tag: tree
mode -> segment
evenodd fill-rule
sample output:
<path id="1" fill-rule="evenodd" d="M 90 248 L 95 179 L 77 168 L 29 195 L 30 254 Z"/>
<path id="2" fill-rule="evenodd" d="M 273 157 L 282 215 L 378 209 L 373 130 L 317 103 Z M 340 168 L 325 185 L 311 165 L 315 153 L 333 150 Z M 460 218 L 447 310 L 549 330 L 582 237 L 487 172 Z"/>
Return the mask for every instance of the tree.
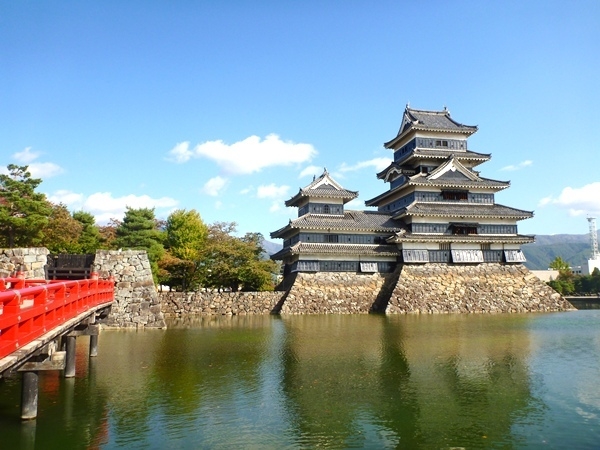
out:
<path id="1" fill-rule="evenodd" d="M 548 284 L 554 289 L 562 295 L 569 295 L 574 293 L 576 289 L 574 276 L 570 268 L 570 265 L 558 255 L 550 264 L 550 268 L 560 271 L 556 280 L 551 280 Z"/>
<path id="2" fill-rule="evenodd" d="M 184 290 L 195 289 L 199 282 L 197 271 L 200 261 L 200 256 L 208 235 L 208 228 L 204 223 L 196 210 L 175 210 L 168 218 L 165 225 L 167 251 L 159 261 L 160 275 L 160 282 L 172 286 L 179 286 Z"/>
<path id="3" fill-rule="evenodd" d="M 122 222 L 117 219 L 111 218 L 108 224 L 104 226 L 100 226 L 98 229 L 100 237 L 101 246 L 107 249 L 116 249 L 117 230 L 120 226 Z"/>
<path id="4" fill-rule="evenodd" d="M 44 237 L 43 244 L 51 253 L 81 253 L 81 248 L 79 241 L 82 233 L 83 227 L 81 223 L 74 219 L 64 204 L 52 205 L 52 211 L 47 224 L 43 230 Z"/>
<path id="5" fill-rule="evenodd" d="M 52 209 L 44 194 L 34 192 L 43 180 L 32 178 L 27 166 L 19 166 L 11 164 L 7 166 L 9 174 L 0 174 L 0 231 L 3 245 L 11 248 L 17 246 L 23 247 L 40 245 L 43 237 L 43 229 L 47 225 Z"/>
<path id="6" fill-rule="evenodd" d="M 73 213 L 73 217 L 77 222 L 81 224 L 82 228 L 78 241 L 81 253 L 95 253 L 102 245 L 102 237 L 98 228 L 95 223 L 95 218 L 91 213 L 83 211 L 78 211 Z"/>
<path id="7" fill-rule="evenodd" d="M 559 256 L 558 256 L 550 263 L 549 267 L 552 269 L 560 271 L 558 272 L 565 271 L 570 271 L 570 266 L 568 262 L 567 262 Z"/>
<path id="8" fill-rule="evenodd" d="M 272 290 L 274 285 L 273 278 L 278 266 L 272 261 L 262 259 L 263 250 L 260 245 L 262 241 L 262 235 L 256 233 L 248 234 L 243 238 L 238 238 L 230 235 L 235 232 L 236 223 L 217 222 L 209 227 L 208 239 L 202 255 L 202 259 L 199 269 L 202 275 L 202 284 L 207 287 L 218 288 L 228 288 L 234 291 L 241 289 L 245 291 L 262 290 Z"/>
<path id="9" fill-rule="evenodd" d="M 147 251 L 155 282 L 158 280 L 158 261 L 164 253 L 164 232 L 158 229 L 158 222 L 155 217 L 154 213 L 154 209 L 146 208 L 133 209 L 128 206 L 124 218 L 116 230 L 116 238 L 115 243 L 117 247 L 135 249 L 142 249 Z"/>

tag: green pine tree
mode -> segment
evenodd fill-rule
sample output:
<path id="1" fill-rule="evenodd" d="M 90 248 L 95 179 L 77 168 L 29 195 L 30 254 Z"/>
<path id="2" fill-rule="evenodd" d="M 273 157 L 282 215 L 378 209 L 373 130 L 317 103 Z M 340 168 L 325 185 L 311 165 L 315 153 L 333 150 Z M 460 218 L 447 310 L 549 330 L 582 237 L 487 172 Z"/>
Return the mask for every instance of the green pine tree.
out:
<path id="1" fill-rule="evenodd" d="M 42 181 L 41 179 L 32 178 L 27 166 L 18 166 L 11 163 L 8 167 L 8 174 L 0 174 L 0 244 L 4 247 L 25 247 L 41 245 L 43 238 L 43 229 L 48 223 L 52 210 L 51 204 L 47 200 L 44 194 L 35 191 Z"/>

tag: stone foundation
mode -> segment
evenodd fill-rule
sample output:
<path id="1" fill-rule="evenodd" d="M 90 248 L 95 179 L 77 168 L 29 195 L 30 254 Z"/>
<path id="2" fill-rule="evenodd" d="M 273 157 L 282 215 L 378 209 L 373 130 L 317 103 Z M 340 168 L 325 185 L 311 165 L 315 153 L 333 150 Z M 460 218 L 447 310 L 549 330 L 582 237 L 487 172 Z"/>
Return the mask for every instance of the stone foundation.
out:
<path id="1" fill-rule="evenodd" d="M 161 309 L 161 304 L 154 284 L 150 266 L 146 251 L 142 250 L 112 251 L 100 250 L 96 252 L 95 265 L 101 278 L 106 278 L 112 275 L 115 280 L 115 296 L 110 315 L 104 324 L 108 326 L 117 327 L 149 327 L 162 328 L 166 327 Z"/>
<path id="2" fill-rule="evenodd" d="M 390 290 L 389 286 L 397 279 L 397 273 L 389 274 L 364 274 L 345 272 L 319 272 L 315 273 L 298 273 L 293 285 L 288 292 L 280 309 L 280 314 L 350 314 L 376 312 L 384 312 Z"/>
<path id="3" fill-rule="evenodd" d="M 0 249 L 0 277 L 8 277 L 15 274 L 14 273 L 18 265 L 24 273 L 26 279 L 45 279 L 45 271 L 44 267 L 47 262 L 47 257 L 49 253 L 48 249 L 41 247 L 37 248 L 24 248 Z"/>
<path id="4" fill-rule="evenodd" d="M 486 313 L 539 312 L 573 310 L 572 305 L 522 265 L 483 264 L 469 265 L 429 264 L 420 265 L 406 265 L 389 274 L 365 274 L 344 272 L 297 273 L 288 292 L 230 293 L 210 293 L 206 292 L 190 293 L 160 293 L 163 314 L 168 317 L 183 317 L 188 314 L 207 315 L 233 315 L 277 313 L 284 314 L 361 314 L 375 312 L 394 314 L 419 313 Z"/>
<path id="5" fill-rule="evenodd" d="M 573 309 L 571 304 L 522 265 L 505 265 L 492 263 L 473 265 L 430 264 L 420 265 L 405 265 L 402 269 L 400 277 L 393 291 L 386 309 L 386 313 L 492 313 L 564 311 Z"/>
<path id="6" fill-rule="evenodd" d="M 284 294 L 283 292 L 201 292 L 162 292 L 158 294 L 161 304 L 161 309 L 165 317 L 181 318 L 187 315 L 237 315 L 268 314 L 273 313 Z"/>

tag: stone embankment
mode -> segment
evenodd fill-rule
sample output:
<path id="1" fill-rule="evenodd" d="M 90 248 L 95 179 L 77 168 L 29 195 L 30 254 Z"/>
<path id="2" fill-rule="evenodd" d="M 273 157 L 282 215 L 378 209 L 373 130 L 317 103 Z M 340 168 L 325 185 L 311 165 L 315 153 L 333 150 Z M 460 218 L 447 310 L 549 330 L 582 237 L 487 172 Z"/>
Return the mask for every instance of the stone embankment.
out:
<path id="1" fill-rule="evenodd" d="M 105 278 L 112 275 L 115 280 L 115 297 L 110 314 L 105 324 L 108 326 L 130 328 L 147 327 L 162 328 L 166 327 L 160 301 L 154 284 L 150 266 L 146 251 L 140 250 L 114 251 L 99 250 L 96 255 L 94 264 L 99 272 L 100 277 Z"/>
<path id="2" fill-rule="evenodd" d="M 172 318 L 180 318 L 189 315 L 236 315 L 269 314 L 274 312 L 284 293 L 279 291 L 273 292 L 222 292 L 200 291 L 198 292 L 163 292 L 159 293 L 162 311 L 165 317 Z"/>
<path id="3" fill-rule="evenodd" d="M 352 314 L 382 311 L 389 296 L 389 286 L 392 280 L 397 279 L 397 274 L 362 274 L 346 272 L 319 272 L 317 273 L 298 273 L 294 282 L 287 294 L 279 312 L 283 314 Z"/>
<path id="4" fill-rule="evenodd" d="M 284 314 L 351 314 L 377 312 L 392 314 L 423 313 L 493 313 L 562 311 L 573 309 L 572 305 L 522 265 L 484 264 L 473 265 L 431 264 L 400 266 L 393 274 L 369 274 L 342 272 L 299 273 L 291 280 L 289 290 L 272 292 L 200 292 L 186 293 L 172 292 L 158 293 L 154 284 L 147 253 L 140 250 L 122 251 L 97 251 L 95 265 L 102 278 L 113 276 L 115 280 L 115 302 L 105 325 L 128 328 L 151 327 L 166 327 L 164 317 L 182 317 L 194 315 L 240 315 L 277 313 Z M 44 279 L 48 252 L 45 248 L 0 249 L 0 277 L 10 276 L 19 265 L 28 279 Z"/>
<path id="5" fill-rule="evenodd" d="M 423 265 L 407 265 L 403 267 L 401 275 L 393 291 L 385 313 L 494 313 L 563 311 L 573 309 L 572 305 L 522 265 L 482 264 L 470 266 L 466 265 L 427 264 Z"/>
<path id="6" fill-rule="evenodd" d="M 26 279 L 45 279 L 45 266 L 47 263 L 47 257 L 49 253 L 48 249 L 40 246 L 35 248 L 24 248 L 0 249 L 0 277 L 8 277 L 14 274 L 15 270 L 19 267 L 23 272 Z"/>

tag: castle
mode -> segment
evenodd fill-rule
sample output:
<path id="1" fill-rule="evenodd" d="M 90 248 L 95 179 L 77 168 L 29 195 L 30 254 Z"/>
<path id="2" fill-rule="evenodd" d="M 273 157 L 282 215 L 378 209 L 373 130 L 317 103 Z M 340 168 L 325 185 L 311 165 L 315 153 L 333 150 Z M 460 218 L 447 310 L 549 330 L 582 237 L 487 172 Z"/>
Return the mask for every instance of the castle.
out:
<path id="1" fill-rule="evenodd" d="M 284 204 L 298 208 L 298 218 L 271 234 L 271 238 L 283 238 L 283 249 L 271 258 L 283 261 L 284 277 L 294 272 L 338 271 L 343 272 L 391 272 L 400 264 L 446 263 L 471 264 L 491 262 L 509 264 L 525 262 L 520 246 L 534 241 L 533 236 L 518 235 L 517 221 L 532 217 L 533 213 L 495 203 L 495 193 L 509 187 L 510 183 L 482 177 L 475 168 L 490 159 L 491 155 L 468 150 L 468 137 L 477 131 L 477 127 L 464 125 L 452 119 L 448 111 L 425 111 L 412 109 L 407 106 L 397 136 L 383 145 L 394 153 L 394 161 L 376 176 L 390 185 L 385 192 L 365 202 L 366 206 L 377 206 L 377 211 L 345 210 L 344 205 L 358 196 L 358 192 L 345 189 L 325 171 Z"/>
<path id="2" fill-rule="evenodd" d="M 365 202 L 366 206 L 377 207 L 377 211 L 347 210 L 344 205 L 358 197 L 358 192 L 345 189 L 326 170 L 284 204 L 298 208 L 298 217 L 271 234 L 271 238 L 283 238 L 283 249 L 270 257 L 283 263 L 283 280 L 277 288 L 285 293 L 272 312 L 287 314 L 354 313 L 382 312 L 391 313 L 476 313 L 553 311 L 573 309 L 568 302 L 535 276 L 522 263 L 526 260 L 520 246 L 534 241 L 534 237 L 518 233 L 517 221 L 533 217 L 533 213 L 496 203 L 494 194 L 509 187 L 511 183 L 483 177 L 476 168 L 492 156 L 468 150 L 468 139 L 478 128 L 454 121 L 447 109 L 440 111 L 417 110 L 406 106 L 398 134 L 383 145 L 393 151 L 394 161 L 376 176 L 389 185 L 383 193 Z"/>

